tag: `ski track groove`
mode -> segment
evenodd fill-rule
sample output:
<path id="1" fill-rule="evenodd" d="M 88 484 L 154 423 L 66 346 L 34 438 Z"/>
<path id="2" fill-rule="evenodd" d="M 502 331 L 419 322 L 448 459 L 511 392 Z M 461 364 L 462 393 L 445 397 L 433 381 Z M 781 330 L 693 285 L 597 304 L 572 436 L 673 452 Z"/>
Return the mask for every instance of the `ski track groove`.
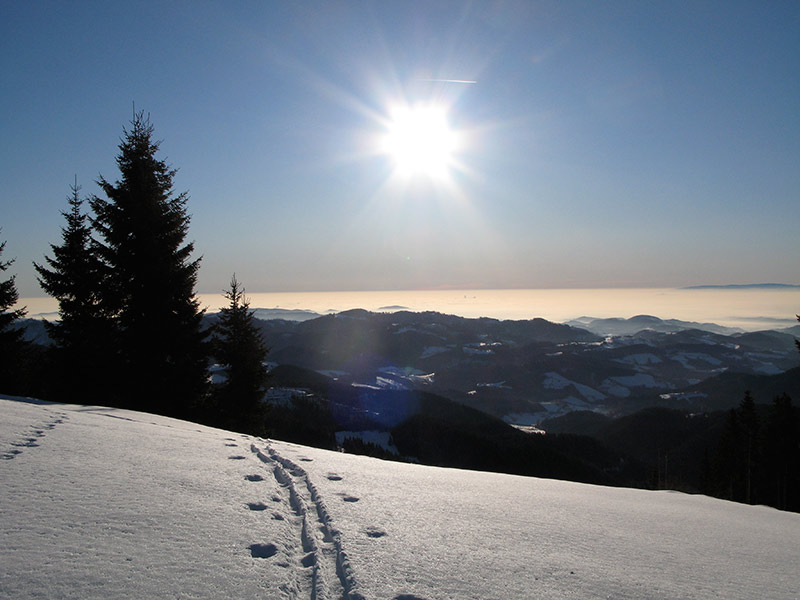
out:
<path id="1" fill-rule="evenodd" d="M 335 527 L 322 497 L 305 470 L 267 445 L 265 453 L 253 443 L 250 448 L 262 462 L 272 467 L 275 479 L 289 490 L 291 507 L 302 520 L 301 537 L 303 551 L 307 553 L 301 562 L 304 566 L 312 568 L 312 579 L 311 600 L 367 600 L 358 590 L 358 584 L 348 555 L 343 547 L 340 533 Z"/>

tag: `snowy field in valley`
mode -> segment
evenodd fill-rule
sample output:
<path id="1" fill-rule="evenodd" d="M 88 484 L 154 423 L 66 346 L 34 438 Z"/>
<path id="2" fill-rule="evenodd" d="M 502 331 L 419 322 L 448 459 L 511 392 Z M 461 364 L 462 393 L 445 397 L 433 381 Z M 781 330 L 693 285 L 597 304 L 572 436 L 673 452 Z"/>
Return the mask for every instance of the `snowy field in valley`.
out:
<path id="1" fill-rule="evenodd" d="M 593 486 L 557 481 L 388 462 L 260 439 L 134 411 L 0 399 L 0 598 L 290 598 L 391 600 L 573 598 L 797 598 L 800 593 L 800 515 L 762 507 L 744 506 L 701 496 Z"/>

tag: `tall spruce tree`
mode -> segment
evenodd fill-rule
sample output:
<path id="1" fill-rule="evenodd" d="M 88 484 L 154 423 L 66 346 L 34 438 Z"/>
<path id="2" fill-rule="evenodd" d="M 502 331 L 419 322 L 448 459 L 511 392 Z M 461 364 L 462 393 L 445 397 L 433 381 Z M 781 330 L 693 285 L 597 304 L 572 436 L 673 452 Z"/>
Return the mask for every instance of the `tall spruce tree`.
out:
<path id="1" fill-rule="evenodd" d="M 24 308 L 12 309 L 19 299 L 14 276 L 0 282 L 0 391 L 8 393 L 20 393 L 20 387 L 19 368 L 22 363 L 22 354 L 25 349 L 25 343 L 23 339 L 23 330 L 15 326 L 20 318 L 24 317 L 26 313 Z M 14 259 L 4 261 L 0 259 L 0 273 L 4 273 L 13 263 Z M 6 245 L 5 240 L 0 245 L 0 256 L 1 257 Z"/>
<path id="2" fill-rule="evenodd" d="M 95 252 L 95 245 L 87 215 L 82 212 L 83 201 L 79 195 L 80 187 L 76 183 L 70 187 L 72 193 L 68 198 L 69 210 L 61 213 L 67 223 L 62 229 L 62 245 L 51 244 L 52 258 L 45 255 L 45 264 L 34 263 L 40 285 L 44 291 L 59 301 L 59 321 L 46 323 L 48 332 L 55 345 L 52 354 L 51 392 L 61 400 L 77 403 L 104 402 L 110 394 L 110 383 L 106 378 L 113 363 L 112 345 L 108 343 L 114 338 L 113 324 L 101 303 L 100 291 L 104 269 Z"/>
<path id="3" fill-rule="evenodd" d="M 230 287 L 224 294 L 230 304 L 220 310 L 218 323 L 214 327 L 213 347 L 215 359 L 223 366 L 226 377 L 224 382 L 218 385 L 215 395 L 215 403 L 224 426 L 241 431 L 258 434 L 262 433 L 264 414 L 262 400 L 264 395 L 267 370 L 264 361 L 268 351 L 257 327 L 244 290 L 239 284 L 234 274 L 231 280 Z"/>
<path id="4" fill-rule="evenodd" d="M 114 318 L 118 329 L 119 366 L 119 386 L 122 404 L 173 416 L 190 416 L 196 403 L 207 390 L 207 356 L 204 332 L 201 327 L 203 314 L 194 293 L 200 259 L 190 259 L 194 249 L 193 242 L 185 243 L 190 220 L 186 210 L 187 193 L 173 194 L 173 179 L 176 171 L 156 156 L 161 142 L 153 140 L 153 127 L 142 111 L 135 114 L 121 141 L 117 161 L 121 179 L 112 184 L 102 177 L 97 181 L 108 199 L 92 196 L 90 204 L 95 216 L 92 225 L 101 238 L 97 251 L 104 265 L 102 301 L 104 307 Z"/>

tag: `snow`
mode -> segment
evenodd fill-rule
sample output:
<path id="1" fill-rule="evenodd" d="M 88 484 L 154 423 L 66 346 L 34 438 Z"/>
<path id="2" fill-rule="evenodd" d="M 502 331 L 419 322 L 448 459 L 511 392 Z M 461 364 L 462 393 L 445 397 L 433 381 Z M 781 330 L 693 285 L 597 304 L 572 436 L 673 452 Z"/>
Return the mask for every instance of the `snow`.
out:
<path id="1" fill-rule="evenodd" d="M 407 386 L 402 383 L 391 378 L 377 376 L 375 379 L 375 385 L 382 389 L 386 389 L 401 390 L 407 389 Z"/>
<path id="2" fill-rule="evenodd" d="M 641 373 L 628 376 L 617 376 L 609 378 L 611 380 L 616 383 L 626 387 L 664 387 L 655 381 L 652 375 Z"/>
<path id="3" fill-rule="evenodd" d="M 405 464 L 264 440 L 144 413 L 106 408 L 0 400 L 0 598 L 300 598 L 368 600 L 617 598 L 640 599 L 693 598 L 797 598 L 800 581 L 796 565 L 800 515 L 685 494 L 602 487 L 551 480 Z"/>
<path id="4" fill-rule="evenodd" d="M 209 369 L 211 383 L 215 384 L 219 384 L 224 383 L 227 379 L 226 366 L 218 364 L 213 364 Z"/>
<path id="5" fill-rule="evenodd" d="M 400 368 L 392 366 L 378 368 L 378 371 L 395 379 L 377 377 L 375 385 L 383 388 L 396 389 L 408 389 L 408 384 L 417 384 L 429 385 L 434 382 L 435 373 L 426 373 L 418 369 L 410 368 Z M 401 383 L 404 381 L 409 382 L 407 384 Z"/>
<path id="6" fill-rule="evenodd" d="M 660 398 L 664 400 L 671 401 L 689 401 L 695 399 L 707 398 L 709 396 L 705 393 L 699 392 L 677 392 L 671 393 L 660 394 Z"/>
<path id="7" fill-rule="evenodd" d="M 630 396 L 630 391 L 627 387 L 620 385 L 616 382 L 610 379 L 606 379 L 601 383 L 600 388 L 609 394 L 616 397 L 623 398 Z"/>
<path id="8" fill-rule="evenodd" d="M 477 345 L 466 345 L 462 347 L 463 353 L 468 355 L 477 356 L 489 355 L 494 354 L 494 350 L 488 347 L 483 344 Z"/>
<path id="9" fill-rule="evenodd" d="M 427 385 L 434 383 L 435 379 L 435 372 L 425 374 L 417 375 L 413 375 L 409 376 L 409 379 L 414 382 L 422 384 Z"/>
<path id="10" fill-rule="evenodd" d="M 771 363 L 764 363 L 754 367 L 753 370 L 759 373 L 770 375 L 777 375 L 785 371 Z"/>
<path id="11" fill-rule="evenodd" d="M 380 386 L 376 385 L 362 383 L 356 382 L 352 382 L 351 385 L 353 387 L 374 390 L 379 390 L 383 389 Z"/>
<path id="12" fill-rule="evenodd" d="M 476 383 L 477 387 L 495 388 L 502 389 L 511 389 L 511 387 L 506 384 L 505 380 L 501 381 L 488 383 Z"/>
<path id="13" fill-rule="evenodd" d="M 450 348 L 438 346 L 429 346 L 424 349 L 422 355 L 421 353 L 420 359 L 423 359 L 431 357 L 441 353 L 447 352 Z"/>
<path id="14" fill-rule="evenodd" d="M 701 361 L 714 366 L 718 366 L 722 364 L 721 360 L 704 353 L 696 353 L 682 352 L 671 355 L 670 358 L 681 363 L 684 368 L 689 369 L 693 368 L 690 361 Z"/>
<path id="15" fill-rule="evenodd" d="M 411 368 L 401 368 L 393 366 L 385 366 L 378 369 L 379 372 L 397 377 L 406 377 L 412 375 L 424 375 L 425 372 L 417 369 Z"/>
<path id="16" fill-rule="evenodd" d="M 660 358 L 651 353 L 639 353 L 635 354 L 631 354 L 619 359 L 619 362 L 630 363 L 640 366 L 645 366 L 651 364 L 657 364 L 662 362 Z"/>
<path id="17" fill-rule="evenodd" d="M 547 372 L 542 385 L 544 389 L 557 390 L 563 389 L 570 386 L 574 387 L 585 399 L 592 401 L 600 401 L 605 399 L 606 395 L 584 384 L 581 384 L 568 379 L 556 372 Z"/>
<path id="18" fill-rule="evenodd" d="M 545 379 L 542 384 L 543 389 L 562 389 L 571 385 L 573 382 L 566 378 L 555 372 L 549 372 L 545 374 Z"/>

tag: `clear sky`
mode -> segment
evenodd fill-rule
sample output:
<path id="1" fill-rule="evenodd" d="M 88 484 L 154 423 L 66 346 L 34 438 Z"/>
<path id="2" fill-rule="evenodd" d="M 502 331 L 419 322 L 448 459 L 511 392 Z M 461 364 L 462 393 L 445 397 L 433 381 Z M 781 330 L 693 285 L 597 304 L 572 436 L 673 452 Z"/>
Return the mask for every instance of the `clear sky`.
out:
<path id="1" fill-rule="evenodd" d="M 453 288 L 647 287 L 764 282 L 800 283 L 800 2 L 534 2 L 270 2 L 3 2 L 0 24 L 0 172 L 2 179 L 0 225 L 21 297 L 42 295 L 32 268 L 60 240 L 61 214 L 75 176 L 84 194 L 99 194 L 96 177 L 117 180 L 116 147 L 135 106 L 150 113 L 165 158 L 179 170 L 174 187 L 190 194 L 191 236 L 202 259 L 199 292 L 220 292 L 235 271 L 249 292 Z M 429 139 L 405 154 L 424 163 L 408 170 L 387 138 L 405 110 L 438 114 L 423 130 L 443 128 L 450 137 Z"/>

